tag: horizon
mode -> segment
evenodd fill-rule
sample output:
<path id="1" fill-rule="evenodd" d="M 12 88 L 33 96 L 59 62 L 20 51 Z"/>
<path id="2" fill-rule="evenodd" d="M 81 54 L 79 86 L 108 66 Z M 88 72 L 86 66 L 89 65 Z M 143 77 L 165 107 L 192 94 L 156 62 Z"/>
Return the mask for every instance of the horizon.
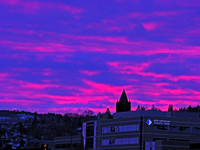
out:
<path id="1" fill-rule="evenodd" d="M 15 112 L 24 113 L 22 112 L 26 113 L 30 113 L 34 114 L 35 113 L 40 115 L 40 114 L 44 115 L 48 114 L 63 115 L 61 116 L 68 115 L 77 115 L 84 116 L 84 113 L 87 111 L 92 111 L 93 115 L 91 116 L 96 116 L 100 113 L 100 114 L 105 113 L 106 113 L 107 110 L 108 109 L 111 110 L 108 108 L 104 109 L 106 110 L 105 112 L 93 112 L 93 111 L 89 109 L 90 110 L 86 110 L 82 112 L 66 112 L 62 113 L 48 112 L 42 113 L 35 111 L 36 112 L 21 110 L 14 110 L 0 109 L 0 111 L 8 111 Z M 135 110 L 131 109 L 130 111 L 157 111 L 166 112 L 171 112 L 168 110 L 162 110 L 158 108 L 160 107 L 157 107 L 153 104 L 151 107 L 151 108 L 138 105 L 136 109 Z M 172 106 L 173 110 L 171 110 L 176 112 L 177 111 L 190 112 L 199 113 L 197 112 L 191 111 L 187 111 L 187 110 L 190 106 L 191 108 L 200 107 L 200 105 L 195 105 L 193 106 L 189 105 L 185 107 L 175 108 L 174 109 L 173 104 Z M 112 114 L 116 113 L 118 112 L 109 112 Z M 139 106 L 139 110 L 137 109 Z M 168 107 L 170 105 L 169 103 Z M 140 109 L 143 108 L 145 109 Z M 154 110 L 153 109 L 154 106 Z M 182 109 L 184 110 L 181 110 Z"/>
<path id="2" fill-rule="evenodd" d="M 86 110 L 91 110 L 96 113 L 101 112 L 105 112 L 108 107 L 112 113 L 115 112 L 115 106 L 121 95 L 124 88 L 128 98 L 131 102 L 132 110 L 136 109 L 138 105 L 150 108 L 153 104 L 163 111 L 167 111 L 169 103 L 173 105 L 175 109 L 183 107 L 200 105 L 200 8 L 200 1 L 196 0 L 189 1 L 185 0 L 161 1 L 163 0 L 109 0 L 111 1 L 104 0 L 100 1 L 86 0 L 69 1 L 51 0 L 47 1 L 41 0 L 0 0 L 0 14 L 1 18 L 0 29 L 0 109 L 38 112 L 41 113 L 64 113 L 69 112 L 80 113 Z"/>

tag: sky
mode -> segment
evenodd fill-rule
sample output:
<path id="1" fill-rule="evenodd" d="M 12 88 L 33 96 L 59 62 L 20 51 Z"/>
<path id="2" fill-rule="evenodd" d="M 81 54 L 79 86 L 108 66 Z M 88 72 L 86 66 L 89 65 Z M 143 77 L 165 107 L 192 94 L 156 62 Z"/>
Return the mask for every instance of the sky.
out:
<path id="1" fill-rule="evenodd" d="M 68 112 L 79 113 L 90 109 L 96 113 L 101 112 L 105 112 L 108 107 L 114 114 L 116 102 L 120 97 L 124 88 L 132 106 L 132 110 L 135 110 L 138 105 L 150 108 L 153 104 L 157 107 L 164 111 L 167 110 L 169 104 L 173 104 L 176 109 L 190 105 L 194 106 L 200 104 L 200 0 L 194 0 L 82 0 L 0 0 L 0 109 L 13 110 L 22 110 L 43 113 L 63 113 Z"/>

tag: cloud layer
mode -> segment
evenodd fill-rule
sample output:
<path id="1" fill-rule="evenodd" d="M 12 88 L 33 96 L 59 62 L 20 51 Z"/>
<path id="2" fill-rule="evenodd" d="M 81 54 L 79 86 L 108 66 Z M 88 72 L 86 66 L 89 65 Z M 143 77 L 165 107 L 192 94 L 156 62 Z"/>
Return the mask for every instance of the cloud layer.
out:
<path id="1" fill-rule="evenodd" d="M 72 2 L 66 1 L 54 1 L 32 0 L 28 1 L 22 0 L 0 0 L 0 21 L 0 109 L 14 109 L 31 111 L 35 111 L 43 113 L 52 112 L 60 113 L 71 112 L 82 112 L 85 110 L 90 109 L 96 112 L 103 112 L 108 108 L 115 113 L 115 103 L 120 97 L 123 88 L 127 91 L 128 98 L 132 101 L 132 111 L 139 105 L 149 107 L 153 104 L 163 110 L 167 110 L 168 104 L 174 104 L 175 108 L 200 104 L 200 33 L 200 2 L 197 0 L 177 0 L 171 1 L 151 0 L 147 1 L 131 0 L 124 1 L 120 0 L 112 0 L 108 1 L 104 0 L 97 2 L 90 0 Z"/>

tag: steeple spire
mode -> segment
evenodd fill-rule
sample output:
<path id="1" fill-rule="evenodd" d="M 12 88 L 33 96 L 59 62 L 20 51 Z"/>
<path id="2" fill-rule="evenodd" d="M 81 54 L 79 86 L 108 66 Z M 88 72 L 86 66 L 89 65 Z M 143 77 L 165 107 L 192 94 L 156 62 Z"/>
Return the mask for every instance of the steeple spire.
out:
<path id="1" fill-rule="evenodd" d="M 121 95 L 119 103 L 120 102 L 123 104 L 128 104 L 128 101 L 126 93 L 124 89 L 123 90 L 122 95 Z"/>
<path id="2" fill-rule="evenodd" d="M 123 91 L 121 95 L 120 100 L 116 102 L 116 112 L 121 112 L 130 111 L 131 109 L 131 102 L 129 101 L 128 100 L 126 93 L 123 87 Z"/>

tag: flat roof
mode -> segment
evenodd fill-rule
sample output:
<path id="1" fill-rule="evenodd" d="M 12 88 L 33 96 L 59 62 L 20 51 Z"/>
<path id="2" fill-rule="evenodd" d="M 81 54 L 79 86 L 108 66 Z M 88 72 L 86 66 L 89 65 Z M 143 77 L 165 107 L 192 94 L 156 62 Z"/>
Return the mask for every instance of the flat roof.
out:
<path id="1" fill-rule="evenodd" d="M 139 110 L 137 111 L 132 111 L 122 112 L 114 113 L 113 116 L 114 119 L 121 118 L 138 117 L 144 116 L 161 117 L 178 118 L 197 119 L 199 119 L 200 121 L 200 112 L 188 112 L 174 111 L 170 112 L 164 111 L 160 111 L 146 110 L 148 111 L 143 110 Z"/>

